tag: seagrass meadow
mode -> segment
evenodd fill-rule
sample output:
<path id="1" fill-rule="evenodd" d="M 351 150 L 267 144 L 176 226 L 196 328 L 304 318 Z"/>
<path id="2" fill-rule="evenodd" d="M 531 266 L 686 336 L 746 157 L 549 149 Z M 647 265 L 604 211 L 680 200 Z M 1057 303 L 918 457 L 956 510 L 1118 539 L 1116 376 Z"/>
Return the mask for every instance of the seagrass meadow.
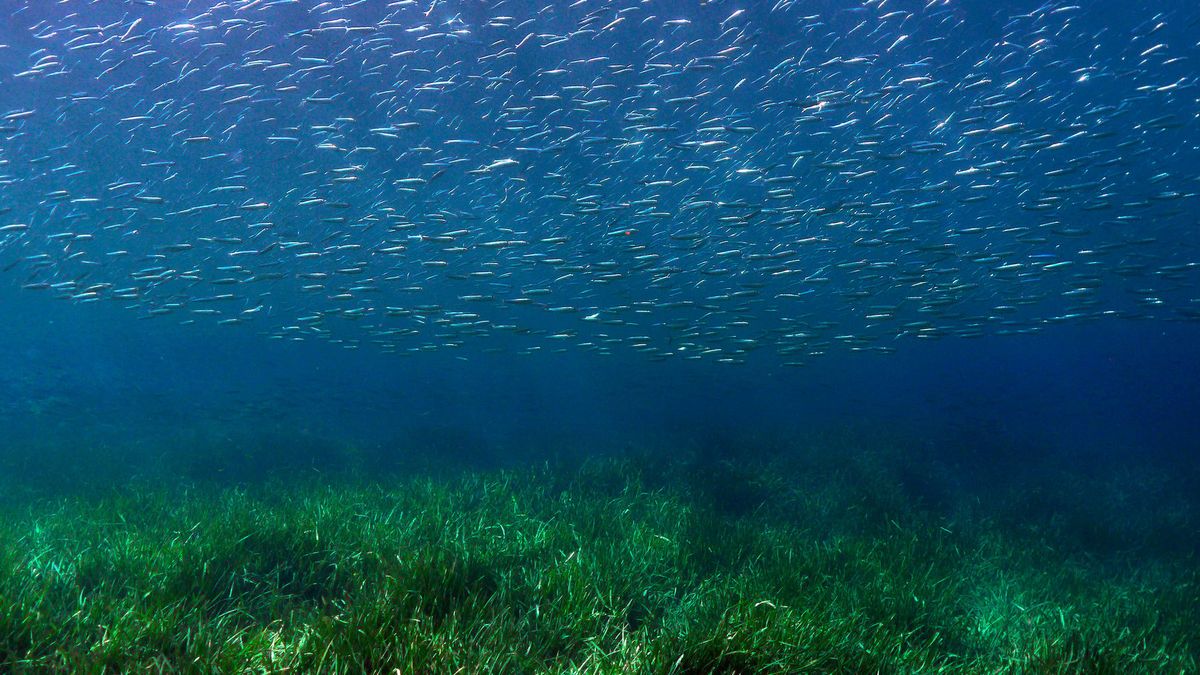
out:
<path id="1" fill-rule="evenodd" d="M 734 460 L 702 451 L 672 457 L 646 452 L 484 469 L 453 463 L 370 472 L 338 468 L 337 452 L 326 455 L 322 465 L 249 482 L 220 477 L 130 478 L 117 488 L 78 485 L 68 495 L 7 489 L 0 532 L 0 666 L 7 672 L 798 673 L 808 672 L 957 673 L 1194 673 L 1200 653 L 1200 571 L 1197 567 L 1196 502 L 1159 509 L 1154 498 L 1165 490 L 1195 492 L 1197 477 L 1162 467 L 1111 467 L 1061 480 L 1061 469 L 1044 465 L 1016 477 L 1010 467 L 990 466 L 968 486 L 946 457 L 918 456 L 882 441 L 835 436 L 798 448 L 762 449 Z M 987 480 L 999 468 L 1012 478 Z"/>

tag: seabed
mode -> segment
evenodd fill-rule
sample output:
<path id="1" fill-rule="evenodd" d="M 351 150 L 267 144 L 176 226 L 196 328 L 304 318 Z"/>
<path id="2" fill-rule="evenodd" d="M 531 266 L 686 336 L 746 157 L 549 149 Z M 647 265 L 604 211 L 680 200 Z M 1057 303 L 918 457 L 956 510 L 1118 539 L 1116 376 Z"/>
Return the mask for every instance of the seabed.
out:
<path id="1" fill-rule="evenodd" d="M 430 467 L 397 471 L 297 471 L 240 484 L 216 478 L 137 479 L 112 487 L 38 493 L 14 488 L 0 507 L 0 669 L 5 672 L 602 673 L 1078 673 L 1197 672 L 1200 647 L 1200 568 L 1196 565 L 1195 504 L 1162 504 L 1156 494 L 1183 494 L 1179 472 L 1116 469 L 1068 478 L 1053 470 L 996 482 L 981 468 L 979 485 L 964 485 L 935 461 L 900 449 L 830 446 L 730 458 L 639 451 L 618 457 L 552 460 L 506 468 Z"/>

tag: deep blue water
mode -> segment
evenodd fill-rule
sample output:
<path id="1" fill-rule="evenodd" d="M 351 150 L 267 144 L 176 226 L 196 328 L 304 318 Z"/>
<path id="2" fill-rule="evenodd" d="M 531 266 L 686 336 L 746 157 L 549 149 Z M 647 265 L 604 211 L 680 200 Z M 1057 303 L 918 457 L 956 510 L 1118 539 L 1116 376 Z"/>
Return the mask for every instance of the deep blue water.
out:
<path id="1" fill-rule="evenodd" d="M 470 352 L 402 357 L 316 345 L 269 342 L 222 328 L 173 327 L 132 321 L 122 311 L 95 305 L 81 308 L 7 291 L 1 383 L 7 442 L 98 459 L 110 448 L 148 445 L 171 453 L 181 437 L 195 442 L 186 452 L 218 451 L 261 436 L 287 456 L 290 443 L 302 459 L 317 446 L 342 443 L 381 447 L 400 456 L 428 453 L 491 460 L 559 452 L 607 452 L 634 449 L 683 454 L 718 443 L 736 457 L 738 445 L 837 442 L 886 442 L 931 447 L 969 463 L 981 456 L 1039 460 L 1049 453 L 1088 464 L 1104 458 L 1195 462 L 1200 434 L 1200 330 L 1195 324 L 1108 321 L 1057 328 L 1040 335 L 907 343 L 894 354 L 832 354 L 800 369 L 775 365 L 647 364 L 642 357 L 556 355 L 525 357 Z"/>
<path id="2" fill-rule="evenodd" d="M 334 446 L 370 447 L 377 457 L 456 454 L 490 463 L 554 452 L 717 452 L 736 459 L 740 448 L 791 443 L 895 443 L 972 461 L 1003 456 L 1014 465 L 1052 455 L 1085 467 L 1106 458 L 1194 464 L 1200 451 L 1200 290 L 1194 216 L 1198 174 L 1196 9 L 1189 2 L 1133 3 L 737 3 L 702 3 L 389 3 L 202 3 L 11 3 L 0 9 L 0 86 L 4 93 L 2 225 L 24 224 L 0 240 L 0 423 L 14 466 L 105 459 L 152 464 L 164 455 L 186 455 L 198 463 L 252 446 L 266 468 L 293 455 L 300 466 Z M 424 323 L 388 347 L 438 346 L 398 355 L 377 348 L 385 306 L 417 304 L 400 285 L 421 284 L 419 301 L 474 311 L 459 299 L 488 285 L 421 266 L 444 254 L 426 238 L 461 227 L 452 273 L 507 270 L 498 295 L 544 286 L 578 312 L 567 316 L 497 303 L 479 311 L 490 326 L 519 322 L 533 338 L 493 330 L 438 336 Z M 624 343 L 610 354 L 573 346 L 594 336 L 580 319 L 635 300 L 705 302 L 709 294 L 763 287 L 753 303 L 703 314 L 659 307 L 640 323 L 610 330 Z M 495 239 L 542 241 L 567 233 L 571 242 L 529 250 L 605 267 L 574 274 L 525 264 Z M 799 359 L 779 354 L 787 333 L 825 321 L 828 344 Z M 693 328 L 738 364 L 680 360 L 682 336 Z M 301 285 L 350 265 L 377 289 L 330 287 L 310 294 Z M 533 97 L 559 91 L 554 68 L 598 92 L 578 106 Z M 315 262 L 284 253 L 296 241 L 346 243 Z M 788 248 L 798 276 L 778 277 L 761 256 Z M 420 137 L 380 140 L 378 128 L 421 119 Z M 595 211 L 649 198 L 666 217 Z M 895 324 L 932 317 L 944 334 L 920 340 Z M 679 262 L 656 280 L 634 256 L 648 252 Z M 755 211 L 727 228 L 707 198 Z M 328 333 L 287 332 L 333 306 Z M 796 194 L 767 193 L 753 172 L 784 176 Z M 719 156 L 698 155 L 705 125 L 720 125 Z M 894 325 L 862 319 L 874 304 L 900 307 Z M 221 307 L 234 326 L 183 314 L 200 307 Z M 673 357 L 658 361 L 630 348 L 642 336 Z M 415 225 L 397 234 L 377 225 L 397 212 Z M 563 193 L 581 203 L 565 214 L 541 197 Z M 297 199 L 315 194 L 340 206 L 315 213 Z M 326 21 L 365 30 L 300 35 Z M 379 147 L 352 158 L 317 144 Z M 909 240 L 873 240 L 898 225 L 914 230 Z M 851 351 L 845 333 L 891 353 Z M 414 193 L 397 188 L 417 173 L 430 182 Z M 714 69 L 676 67 L 725 55 Z M 389 244 L 409 246 L 398 260 L 378 251 Z M 441 29 L 463 35 L 422 42 L 419 37 Z M 229 197 L 212 189 L 232 182 L 247 190 Z M 334 183 L 355 162 L 360 182 Z M 349 306 L 366 311 L 364 321 L 336 315 Z M 614 268 L 630 275 L 614 283 L 597 276 Z M 229 287 L 233 305 L 206 304 Z M 1034 335 L 1006 335 L 1009 320 Z M 1044 233 L 1023 240 L 1010 226 Z M 1023 279 L 1004 265 L 1038 271 Z M 821 248 L 796 243 L 828 236 Z M 973 320 L 991 314 L 976 337 Z"/>

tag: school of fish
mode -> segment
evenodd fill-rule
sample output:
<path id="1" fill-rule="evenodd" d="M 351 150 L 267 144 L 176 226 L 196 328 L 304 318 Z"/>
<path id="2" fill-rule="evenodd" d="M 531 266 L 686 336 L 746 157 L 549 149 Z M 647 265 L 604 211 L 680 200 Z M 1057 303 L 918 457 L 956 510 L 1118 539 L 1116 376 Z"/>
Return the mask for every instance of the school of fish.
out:
<path id="1" fill-rule="evenodd" d="M 1200 253 L 1196 247 L 1200 94 L 1200 9 L 1185 1 L 1147 3 L 1137 23 L 1110 23 L 1102 3 L 857 0 L 497 0 L 233 0 L 15 0 L 0 11 L 0 279 L 59 302 L 116 304 L 142 320 L 229 326 L 281 340 L 311 340 L 404 354 L 468 348 L 523 353 L 569 350 L 741 363 L 758 350 L 796 366 L 833 349 L 892 352 L 906 340 L 1035 332 L 1066 321 L 1200 319 Z"/>

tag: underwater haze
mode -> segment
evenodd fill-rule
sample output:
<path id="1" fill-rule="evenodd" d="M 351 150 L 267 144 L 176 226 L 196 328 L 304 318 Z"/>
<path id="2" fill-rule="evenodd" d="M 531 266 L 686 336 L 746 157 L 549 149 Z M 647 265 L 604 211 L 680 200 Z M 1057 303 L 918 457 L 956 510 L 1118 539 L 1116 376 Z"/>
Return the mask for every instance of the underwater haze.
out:
<path id="1" fill-rule="evenodd" d="M 788 0 L 354 0 L 14 0 L 0 4 L 0 653 L 0 670 L 39 672 L 401 672 L 405 673 L 1194 672 L 1200 665 L 1200 131 L 1200 8 L 1192 3 Z"/>

